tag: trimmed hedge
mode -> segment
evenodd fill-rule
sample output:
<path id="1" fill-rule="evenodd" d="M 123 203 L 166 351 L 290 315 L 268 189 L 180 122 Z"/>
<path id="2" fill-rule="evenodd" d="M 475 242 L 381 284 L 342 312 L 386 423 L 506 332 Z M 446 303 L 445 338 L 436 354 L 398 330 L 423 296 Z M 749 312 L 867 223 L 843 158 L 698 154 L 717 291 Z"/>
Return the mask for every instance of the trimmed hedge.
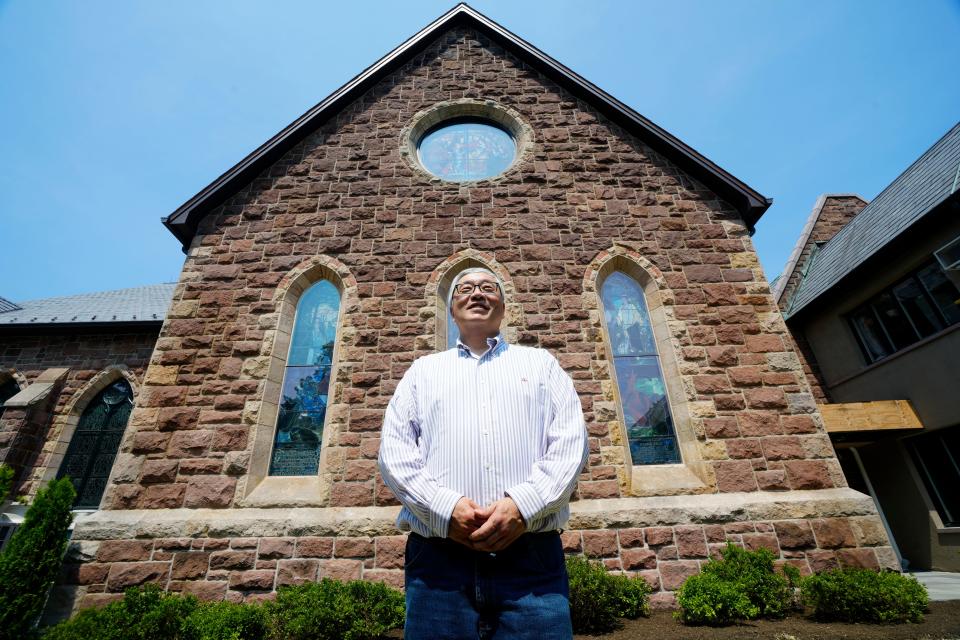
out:
<path id="1" fill-rule="evenodd" d="M 270 637 L 275 640 L 364 640 L 382 637 L 388 630 L 403 626 L 405 611 L 405 600 L 402 593 L 383 584 L 360 581 L 341 582 L 325 578 L 317 583 L 306 583 L 296 587 L 282 588 L 278 591 L 276 601 L 265 604 L 271 623 L 272 633 Z"/>
<path id="2" fill-rule="evenodd" d="M 157 585 L 128 589 L 123 599 L 99 609 L 85 609 L 73 618 L 48 629 L 42 640 L 265 640 L 373 640 L 402 625 L 404 618 L 404 594 L 383 584 L 358 581 L 346 583 L 325 579 L 320 582 L 281 588 L 275 601 L 261 605 L 224 602 L 201 603 L 194 597 L 163 592 Z"/>
<path id="3" fill-rule="evenodd" d="M 12 638 L 27 638 L 42 610 L 48 591 L 57 578 L 68 541 L 68 531 L 72 518 L 71 509 L 76 493 L 69 478 L 49 482 L 45 488 L 39 490 L 33 503 L 27 510 L 23 522 L 17 529 L 0 557 L 0 634 Z"/>
<path id="4" fill-rule="evenodd" d="M 649 615 L 649 606 L 648 599 L 650 588 L 646 581 L 639 577 L 631 578 L 625 575 L 609 573 L 601 563 L 590 561 L 580 556 L 567 556 L 566 561 L 570 591 L 570 609 L 574 633 L 600 633 L 610 631 L 617 627 L 619 618 L 635 618 Z"/>
<path id="5" fill-rule="evenodd" d="M 0 464 L 0 503 L 6 500 L 14 482 L 15 472 L 13 468 L 5 464 Z"/>
<path id="6" fill-rule="evenodd" d="M 928 595 L 925 588 L 913 577 L 894 572 L 878 572 L 866 569 L 845 568 L 828 571 L 805 578 L 802 582 L 803 601 L 813 609 L 813 618 L 826 621 L 885 623 L 922 622 L 928 603 Z"/>
<path id="7" fill-rule="evenodd" d="M 774 555 L 768 550 L 763 548 L 750 552 L 730 543 L 722 550 L 722 560 L 712 560 L 703 565 L 701 573 L 688 578 L 677 592 L 677 601 L 680 608 L 674 615 L 688 625 L 725 625 L 740 620 L 749 620 L 761 617 L 772 618 L 782 618 L 794 603 L 794 589 L 799 577 L 798 571 L 790 565 L 784 565 L 784 574 L 777 573 L 774 568 Z"/>

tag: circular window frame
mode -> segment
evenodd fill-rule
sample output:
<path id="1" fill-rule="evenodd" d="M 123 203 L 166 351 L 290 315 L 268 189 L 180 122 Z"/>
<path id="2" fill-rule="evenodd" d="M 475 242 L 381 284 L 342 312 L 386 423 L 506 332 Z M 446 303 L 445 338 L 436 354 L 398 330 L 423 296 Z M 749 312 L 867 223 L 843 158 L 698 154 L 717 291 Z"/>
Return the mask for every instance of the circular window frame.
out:
<path id="1" fill-rule="evenodd" d="M 492 100 L 462 99 L 442 102 L 417 113 L 411 122 L 401 133 L 401 157 L 419 174 L 431 181 L 447 184 L 475 184 L 500 180 L 515 171 L 526 159 L 529 154 L 533 138 L 533 129 L 522 120 L 519 113 Z M 514 159 L 504 171 L 496 175 L 473 180 L 446 180 L 430 172 L 421 163 L 419 157 L 419 144 L 425 135 L 433 132 L 445 123 L 466 120 L 485 121 L 507 132 L 513 139 L 515 146 Z"/>

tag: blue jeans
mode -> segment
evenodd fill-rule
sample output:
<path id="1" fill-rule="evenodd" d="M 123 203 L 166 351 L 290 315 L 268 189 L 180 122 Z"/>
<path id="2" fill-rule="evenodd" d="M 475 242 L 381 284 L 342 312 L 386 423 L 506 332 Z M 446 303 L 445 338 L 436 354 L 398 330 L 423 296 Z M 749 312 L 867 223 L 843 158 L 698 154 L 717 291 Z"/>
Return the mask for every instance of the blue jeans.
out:
<path id="1" fill-rule="evenodd" d="M 570 640 L 572 636 L 568 597 L 568 582 L 560 538 L 557 533 L 545 534 L 525 534 L 504 551 L 494 554 L 472 551 L 452 541 L 409 534 L 406 548 L 405 581 L 407 612 L 404 634 L 406 640 L 468 639 L 493 640 Z"/>

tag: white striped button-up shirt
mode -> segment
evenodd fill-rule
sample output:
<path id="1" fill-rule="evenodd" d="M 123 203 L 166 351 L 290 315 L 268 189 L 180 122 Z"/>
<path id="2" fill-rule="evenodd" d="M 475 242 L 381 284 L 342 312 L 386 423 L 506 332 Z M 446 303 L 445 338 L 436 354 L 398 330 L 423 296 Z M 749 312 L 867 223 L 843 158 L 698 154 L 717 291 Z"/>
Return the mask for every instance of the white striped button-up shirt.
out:
<path id="1" fill-rule="evenodd" d="M 498 336 L 487 341 L 490 347 L 481 357 L 474 356 L 465 345 L 417 359 L 402 378 L 386 411 L 379 457 L 380 469 L 384 480 L 403 505 L 397 521 L 398 528 L 428 537 L 447 537 L 450 517 L 457 501 L 464 496 L 484 506 L 509 495 L 517 505 L 529 532 L 562 529 L 569 517 L 568 501 L 587 456 L 586 431 L 580 402 L 569 376 L 547 350 L 511 345 Z"/>

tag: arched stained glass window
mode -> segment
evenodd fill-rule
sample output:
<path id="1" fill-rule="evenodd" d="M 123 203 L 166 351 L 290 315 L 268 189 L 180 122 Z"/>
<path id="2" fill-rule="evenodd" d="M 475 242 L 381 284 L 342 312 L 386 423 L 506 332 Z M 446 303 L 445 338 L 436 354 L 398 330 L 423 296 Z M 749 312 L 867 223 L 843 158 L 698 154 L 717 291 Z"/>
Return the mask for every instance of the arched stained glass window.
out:
<path id="1" fill-rule="evenodd" d="M 133 406 L 133 394 L 129 383 L 121 378 L 103 390 L 89 403 L 81 416 L 58 474 L 58 478 L 69 476 L 77 492 L 77 497 L 74 504 L 74 508 L 98 508 L 104 492 L 110 472 Z"/>
<path id="2" fill-rule="evenodd" d="M 19 387 L 15 379 L 9 378 L 1 383 L 0 384 L 0 416 L 4 415 L 3 414 L 4 403 L 20 391 Z"/>
<path id="3" fill-rule="evenodd" d="M 680 455 L 652 328 L 642 288 L 634 279 L 621 272 L 614 272 L 604 280 L 601 291 L 607 334 L 614 360 L 615 376 L 620 394 L 631 456 L 635 465 L 680 463 Z"/>
<path id="4" fill-rule="evenodd" d="M 327 405 L 340 301 L 339 291 L 331 282 L 324 280 L 311 286 L 300 298 L 297 309 L 289 354 L 285 369 L 269 475 L 282 476 L 317 475 Z"/>
<path id="5" fill-rule="evenodd" d="M 456 347 L 459 336 L 459 329 L 455 322 L 448 308 L 447 315 L 447 349 Z"/>

